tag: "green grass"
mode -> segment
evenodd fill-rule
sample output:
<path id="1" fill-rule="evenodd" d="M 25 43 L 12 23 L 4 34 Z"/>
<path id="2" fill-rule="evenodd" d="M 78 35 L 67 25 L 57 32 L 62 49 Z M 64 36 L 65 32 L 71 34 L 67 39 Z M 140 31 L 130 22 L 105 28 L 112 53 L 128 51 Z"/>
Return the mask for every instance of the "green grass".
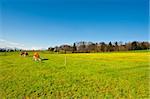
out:
<path id="1" fill-rule="evenodd" d="M 149 64 L 149 58 L 150 54 L 148 50 L 139 52 L 123 52 L 103 53 L 81 54 L 50 54 L 47 52 L 40 52 L 40 56 L 48 59 L 41 62 L 34 62 L 32 59 L 33 52 L 30 52 L 28 57 L 21 57 L 18 52 L 0 53 L 0 98 L 6 97 L 7 98 L 30 98 L 28 97 L 36 98 L 40 97 L 41 98 L 51 98 L 55 99 L 66 98 L 81 98 L 85 99 L 89 98 L 104 99 L 102 98 L 109 99 L 113 98 L 118 99 L 136 99 L 149 98 L 150 94 L 149 93 L 149 69 L 150 71 Z M 67 60 L 65 66 L 65 55 Z"/>

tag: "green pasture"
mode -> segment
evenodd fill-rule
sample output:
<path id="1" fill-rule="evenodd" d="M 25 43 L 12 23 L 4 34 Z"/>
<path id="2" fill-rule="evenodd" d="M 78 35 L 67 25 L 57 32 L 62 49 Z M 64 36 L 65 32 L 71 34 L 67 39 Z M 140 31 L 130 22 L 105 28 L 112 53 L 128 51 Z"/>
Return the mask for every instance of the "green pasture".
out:
<path id="1" fill-rule="evenodd" d="M 150 79 L 149 77 L 150 65 L 149 61 L 150 53 L 149 51 L 144 51 L 120 52 L 98 53 L 64 54 L 51 54 L 45 51 L 46 52 L 39 52 L 41 57 L 44 59 L 42 62 L 36 62 L 32 60 L 33 53 L 29 51 L 29 56 L 25 57 L 21 57 L 19 52 L 12 52 L 0 53 L 0 99 L 4 98 L 17 99 L 41 98 L 42 99 L 72 99 L 76 98 L 83 99 L 139 99 L 146 99 L 150 98 L 149 85 Z"/>

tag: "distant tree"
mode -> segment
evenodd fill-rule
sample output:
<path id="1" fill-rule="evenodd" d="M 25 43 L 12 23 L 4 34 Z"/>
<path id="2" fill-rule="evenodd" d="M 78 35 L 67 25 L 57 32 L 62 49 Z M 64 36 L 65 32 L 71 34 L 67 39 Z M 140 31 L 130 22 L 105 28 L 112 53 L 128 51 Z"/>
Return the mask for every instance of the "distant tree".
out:
<path id="1" fill-rule="evenodd" d="M 73 53 L 77 51 L 77 48 L 75 42 L 73 45 Z"/>
<path id="2" fill-rule="evenodd" d="M 133 41 L 131 44 L 132 51 L 133 50 L 140 50 L 142 48 L 138 45 L 140 44 L 136 41 Z"/>
<path id="3" fill-rule="evenodd" d="M 107 45 L 103 42 L 100 43 L 101 47 L 101 51 L 103 52 L 106 52 L 107 48 Z"/>
<path id="4" fill-rule="evenodd" d="M 113 46 L 111 42 L 109 42 L 107 49 L 107 51 L 111 51 L 109 52 L 113 51 Z"/>
<path id="5" fill-rule="evenodd" d="M 119 44 L 119 51 L 124 51 L 124 46 L 122 41 L 119 41 L 118 46 Z"/>
<path id="6" fill-rule="evenodd" d="M 91 42 L 92 43 L 88 43 L 87 47 L 87 51 L 90 52 L 95 52 L 96 50 L 96 45 L 95 44 Z"/>
<path id="7" fill-rule="evenodd" d="M 95 52 L 99 52 L 100 51 L 99 48 L 99 44 L 97 43 L 95 43 Z"/>
<path id="8" fill-rule="evenodd" d="M 79 42 L 77 47 L 77 51 L 80 52 L 87 52 L 86 46 L 86 42 L 82 41 L 84 42 Z"/>
<path id="9" fill-rule="evenodd" d="M 120 51 L 119 50 L 118 42 L 115 42 L 115 46 L 114 50 L 116 51 Z"/>
<path id="10" fill-rule="evenodd" d="M 50 48 L 49 46 L 48 51 L 54 51 L 55 48 L 51 47 Z"/>
<path id="11" fill-rule="evenodd" d="M 128 50 L 132 50 L 132 47 L 131 42 L 127 42 L 129 43 L 125 43 L 126 49 Z"/>
<path id="12" fill-rule="evenodd" d="M 57 45 L 54 49 L 54 52 L 59 52 L 59 47 Z"/>
<path id="13" fill-rule="evenodd" d="M 0 48 L 0 52 L 6 52 L 6 49 L 2 48 Z"/>
<path id="14" fill-rule="evenodd" d="M 150 44 L 147 42 L 141 42 L 141 48 L 144 49 L 150 49 Z"/>
<path id="15" fill-rule="evenodd" d="M 59 48 L 60 51 L 65 53 L 68 52 L 73 52 L 73 47 L 72 47 L 69 45 L 61 45 Z"/>

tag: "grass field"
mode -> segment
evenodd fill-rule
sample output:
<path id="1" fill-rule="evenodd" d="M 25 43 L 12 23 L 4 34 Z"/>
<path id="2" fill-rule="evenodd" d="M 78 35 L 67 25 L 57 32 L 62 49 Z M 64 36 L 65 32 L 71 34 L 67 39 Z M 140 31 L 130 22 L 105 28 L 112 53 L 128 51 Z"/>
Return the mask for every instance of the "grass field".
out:
<path id="1" fill-rule="evenodd" d="M 111 98 L 120 99 L 146 99 L 150 98 L 149 87 L 149 80 L 150 82 L 149 73 L 150 68 L 149 63 L 150 52 L 146 51 L 134 51 L 132 52 L 124 52 L 102 53 L 80 54 L 50 54 L 47 52 L 40 52 L 40 56 L 49 60 L 44 60 L 41 62 L 34 62 L 32 59 L 33 52 L 30 52 L 28 57 L 21 57 L 19 52 L 0 53 L 0 98 L 6 97 L 9 98 L 27 98 L 31 97 L 38 98 L 38 97 L 43 98 L 62 99 L 60 98 L 78 98 L 87 99 L 91 98 L 102 99 L 113 99 Z M 66 65 L 65 62 L 65 55 L 66 57 Z"/>

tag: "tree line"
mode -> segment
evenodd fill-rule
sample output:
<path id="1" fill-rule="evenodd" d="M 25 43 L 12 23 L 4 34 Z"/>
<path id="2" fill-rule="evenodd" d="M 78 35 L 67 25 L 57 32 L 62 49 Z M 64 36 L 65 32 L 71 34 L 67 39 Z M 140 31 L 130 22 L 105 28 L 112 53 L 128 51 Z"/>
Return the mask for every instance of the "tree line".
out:
<path id="1" fill-rule="evenodd" d="M 8 48 L 0 48 L 0 52 L 10 52 L 21 51 L 20 49 L 16 49 Z"/>
<path id="2" fill-rule="evenodd" d="M 141 42 L 135 41 L 126 43 L 120 42 L 111 42 L 107 43 L 103 42 L 96 43 L 90 42 L 80 41 L 82 42 L 78 42 L 71 44 L 73 45 L 68 45 L 64 44 L 64 45 L 54 47 L 50 47 L 49 46 L 48 51 L 54 52 L 65 53 L 89 53 L 104 52 L 122 51 L 138 50 L 145 50 L 150 49 L 150 42 L 146 42 L 146 41 Z M 6 48 L 8 49 L 4 48 L 0 48 L 0 52 L 8 52 L 19 51 L 23 51 L 20 49 L 16 49 L 18 48 L 13 49 L 9 48 L 10 49 Z"/>
<path id="3" fill-rule="evenodd" d="M 148 42 L 144 42 L 146 41 L 141 42 L 135 41 L 126 43 L 120 42 L 112 42 L 114 43 L 110 42 L 108 43 L 102 42 L 98 43 L 88 42 L 83 41 L 79 42 L 73 43 L 73 45 L 65 45 L 67 44 L 63 45 L 54 47 L 50 47 L 49 46 L 48 51 L 56 52 L 65 53 L 89 53 L 102 52 L 106 52 L 121 51 L 139 50 L 145 50 L 150 49 L 150 43 Z"/>

